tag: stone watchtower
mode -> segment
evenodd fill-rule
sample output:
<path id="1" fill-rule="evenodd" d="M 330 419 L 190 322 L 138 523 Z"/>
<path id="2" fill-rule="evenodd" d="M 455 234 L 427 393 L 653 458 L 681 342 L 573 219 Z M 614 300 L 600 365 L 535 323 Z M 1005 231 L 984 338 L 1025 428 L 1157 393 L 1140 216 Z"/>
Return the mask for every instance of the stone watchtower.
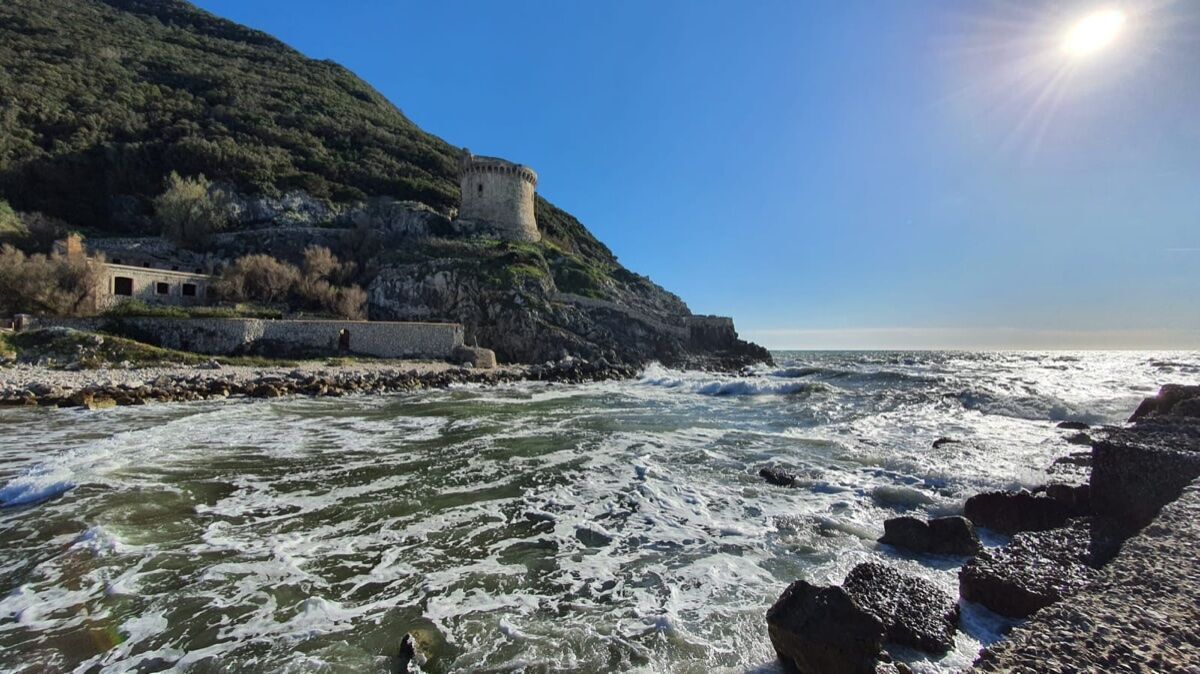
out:
<path id="1" fill-rule="evenodd" d="M 537 175 L 531 168 L 497 158 L 476 156 L 465 150 L 461 162 L 461 207 L 458 214 L 459 219 L 480 223 L 500 237 L 505 239 L 529 242 L 539 241 L 541 237 L 535 219 L 535 194 Z"/>

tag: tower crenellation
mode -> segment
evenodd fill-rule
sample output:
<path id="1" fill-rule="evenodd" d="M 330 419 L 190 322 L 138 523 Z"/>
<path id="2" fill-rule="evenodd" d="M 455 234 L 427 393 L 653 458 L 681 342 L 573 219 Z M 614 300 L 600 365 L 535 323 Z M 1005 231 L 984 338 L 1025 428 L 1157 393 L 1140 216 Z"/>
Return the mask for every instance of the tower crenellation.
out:
<path id="1" fill-rule="evenodd" d="M 538 178 L 536 173 L 529 167 L 497 158 L 472 155 L 468 149 L 462 157 L 460 171 L 461 205 L 458 216 L 462 220 L 477 222 L 502 238 L 531 242 L 540 240 L 540 233 L 537 227 L 535 211 L 535 194 Z"/>

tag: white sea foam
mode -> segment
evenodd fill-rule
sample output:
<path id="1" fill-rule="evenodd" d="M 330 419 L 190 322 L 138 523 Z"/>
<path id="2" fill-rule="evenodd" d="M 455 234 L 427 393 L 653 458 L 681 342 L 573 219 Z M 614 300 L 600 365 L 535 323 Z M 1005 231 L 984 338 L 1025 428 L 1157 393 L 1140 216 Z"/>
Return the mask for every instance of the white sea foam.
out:
<path id="1" fill-rule="evenodd" d="M 883 520 L 899 512 L 927 515 L 955 512 L 969 493 L 1034 479 L 1065 446 L 1050 418 L 1098 409 L 1107 421 L 1128 412 L 1126 401 L 1154 388 L 1162 371 L 1146 354 L 796 354 L 738 377 L 649 367 L 639 380 L 567 387 L 530 383 L 391 396 L 163 406 L 88 416 L 88 427 L 63 425 L 43 437 L 36 424 L 16 424 L 14 441 L 0 450 L 4 495 L 38 494 L 24 507 L 5 510 L 0 566 L 19 580 L 0 601 L 0 649 L 30 660 L 49 644 L 73 641 L 100 620 L 111 620 L 124 640 L 92 658 L 57 668 L 127 671 L 156 656 L 184 671 L 205 660 L 261 671 L 363 670 L 377 667 L 378 641 L 417 628 L 450 645 L 433 651 L 445 670 L 527 669 L 662 671 L 772 671 L 774 656 L 762 630 L 762 612 L 794 578 L 837 584 L 857 562 L 882 558 L 955 593 L 955 573 L 942 562 L 895 557 L 875 544 Z M 1004 625 L 967 608 L 956 648 L 943 658 L 901 653 L 917 672 L 960 671 Z M 756 473 L 773 464 L 800 475 L 793 489 L 767 484 Z M 37 500 L 58 482 L 79 485 L 67 498 Z M 1170 363 L 1200 364 L 1200 356 L 1175 354 Z M 961 440 L 934 450 L 931 441 L 944 436 Z"/>

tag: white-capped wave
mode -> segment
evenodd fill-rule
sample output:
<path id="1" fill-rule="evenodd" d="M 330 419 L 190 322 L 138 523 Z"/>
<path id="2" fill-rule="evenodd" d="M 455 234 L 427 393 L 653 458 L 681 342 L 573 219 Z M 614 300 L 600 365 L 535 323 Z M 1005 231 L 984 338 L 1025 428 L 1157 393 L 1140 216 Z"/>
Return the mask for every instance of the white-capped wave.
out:
<path id="1" fill-rule="evenodd" d="M 829 387 L 824 383 L 787 381 L 765 376 L 746 376 L 726 378 L 715 378 L 702 372 L 681 372 L 667 369 L 657 364 L 652 364 L 645 369 L 639 383 L 643 385 L 678 390 L 700 395 L 719 397 L 728 396 L 790 395 L 828 391 Z"/>

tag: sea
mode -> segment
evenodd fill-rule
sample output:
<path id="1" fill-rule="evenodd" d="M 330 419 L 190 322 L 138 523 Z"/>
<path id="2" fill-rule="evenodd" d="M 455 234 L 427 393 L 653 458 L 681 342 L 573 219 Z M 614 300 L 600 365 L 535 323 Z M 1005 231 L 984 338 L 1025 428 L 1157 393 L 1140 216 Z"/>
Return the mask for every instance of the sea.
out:
<path id="1" fill-rule="evenodd" d="M 1119 424 L 1163 383 L 1200 381 L 1200 352 L 776 352 L 776 364 L 725 375 L 648 366 L 637 379 L 580 385 L 525 383 L 385 395 L 157 404 L 106 410 L 0 409 L 0 671 L 8 673 L 99 672 L 394 672 L 402 636 L 412 633 L 426 655 L 425 672 L 778 672 L 764 613 L 792 580 L 836 585 L 858 563 L 876 559 L 932 581 L 956 597 L 959 558 L 911 555 L 876 542 L 888 517 L 954 515 L 975 492 L 1041 485 L 1055 458 L 1081 449 L 1057 423 Z M 894 655 L 922 673 L 958 672 L 1012 623 L 966 603 L 955 648 L 943 657 L 896 649 Z M 784 467 L 801 478 L 793 488 L 770 485 L 757 475 L 764 466 Z M 1003 545 L 1003 537 L 984 535 L 986 545 Z"/>

